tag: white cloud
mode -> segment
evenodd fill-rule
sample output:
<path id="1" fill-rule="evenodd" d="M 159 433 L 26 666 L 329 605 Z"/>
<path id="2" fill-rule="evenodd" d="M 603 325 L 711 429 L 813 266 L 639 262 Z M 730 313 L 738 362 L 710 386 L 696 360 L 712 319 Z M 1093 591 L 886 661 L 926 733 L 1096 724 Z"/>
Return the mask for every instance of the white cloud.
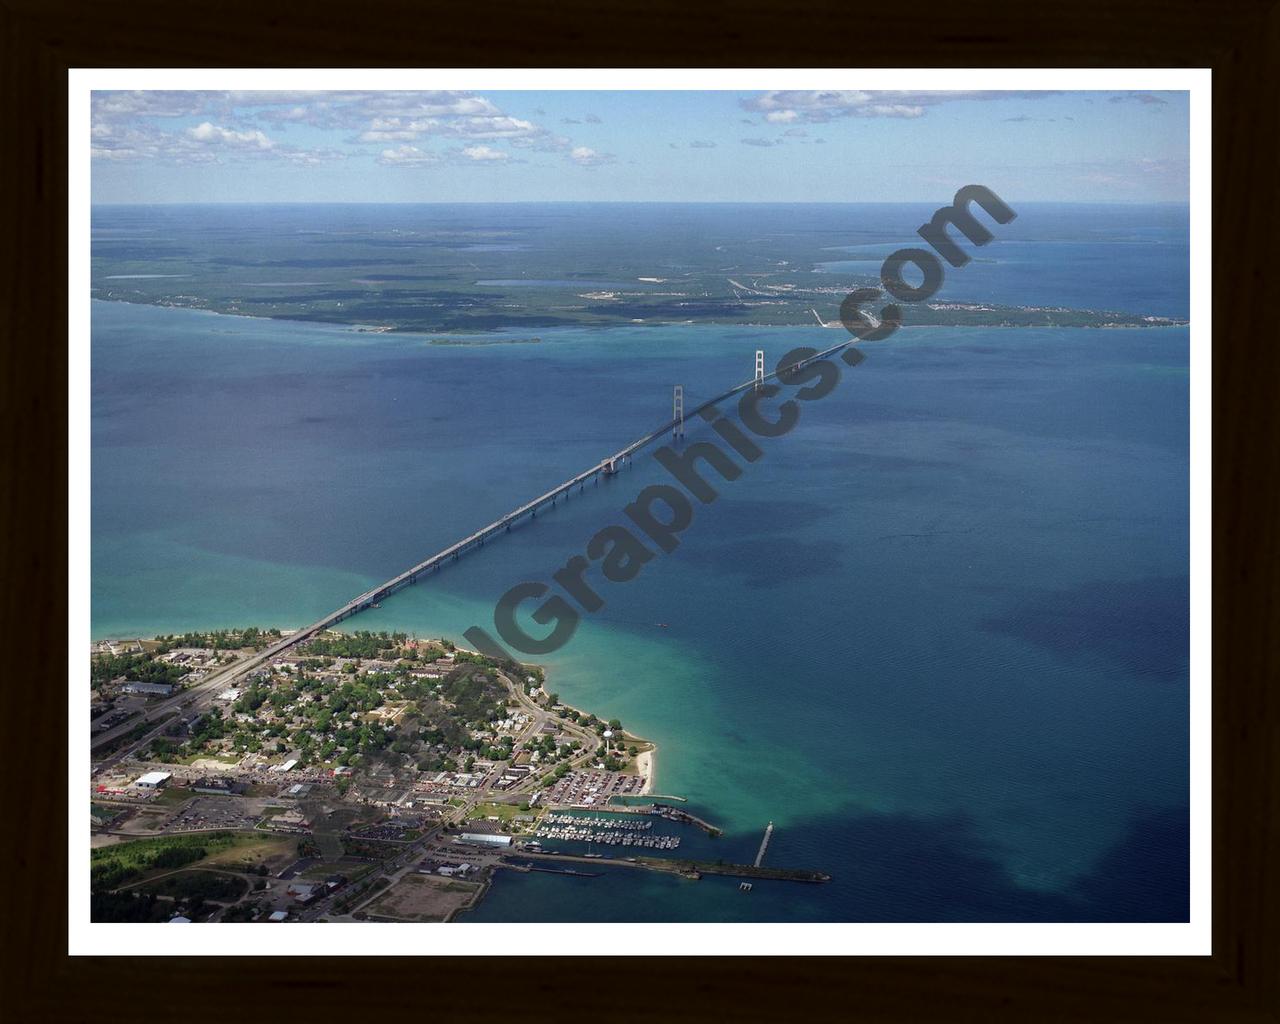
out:
<path id="1" fill-rule="evenodd" d="M 771 91 L 742 101 L 742 106 L 747 110 L 763 114 L 769 123 L 822 122 L 844 117 L 918 118 L 924 115 L 927 108 L 949 102 L 966 100 L 1029 99 L 1041 98 L 1053 94 L 1047 91 L 883 91 L 831 90 L 827 91 Z"/>
<path id="2" fill-rule="evenodd" d="M 543 152 L 570 152 L 574 142 L 534 122 L 508 114 L 484 96 L 458 91 L 311 91 L 281 90 L 224 92 L 205 91 L 95 92 L 92 99 L 95 157 L 114 160 L 165 159 L 186 162 L 220 160 L 228 154 L 264 154 L 298 163 L 315 163 L 345 155 L 342 151 L 285 146 L 277 134 L 302 125 L 328 130 L 346 130 L 353 133 L 344 140 L 348 146 L 411 144 L 425 138 L 438 137 L 458 140 L 466 150 L 492 140 L 505 140 L 509 146 Z M 164 120 L 182 117 L 202 118 L 197 127 L 165 133 Z M 610 154 L 573 159 L 583 163 L 611 163 Z M 394 146 L 381 152 L 399 154 L 404 151 Z M 415 161 L 429 159 L 421 149 Z M 600 120 L 593 115 L 584 115 L 593 124 Z"/>
<path id="3" fill-rule="evenodd" d="M 226 146 L 233 149 L 250 149 L 265 150 L 273 148 L 274 142 L 260 130 L 252 130 L 239 132 L 225 127 L 218 126 L 206 121 L 193 128 L 187 129 L 187 136 L 200 143 L 216 146 Z"/>
<path id="4" fill-rule="evenodd" d="M 541 130 L 531 122 L 504 115 L 469 117 L 450 122 L 449 128 L 453 133 L 473 138 L 506 138 L 527 137 L 538 134 Z"/>
<path id="5" fill-rule="evenodd" d="M 91 152 L 95 159 L 123 162 L 141 160 L 150 160 L 181 165 L 224 162 L 228 160 L 257 159 L 272 159 L 308 166 L 345 158 L 345 152 L 330 148 L 307 149 L 279 144 L 258 129 L 236 130 L 206 122 L 182 131 L 163 131 L 149 124 L 137 125 L 100 119 L 91 125 Z"/>
<path id="6" fill-rule="evenodd" d="M 375 117 L 355 141 L 363 143 L 397 141 L 413 141 L 428 135 L 434 135 L 477 140 L 502 139 L 510 141 L 534 140 L 549 134 L 531 122 L 498 113 L 450 118 L 427 118 Z"/>
<path id="7" fill-rule="evenodd" d="M 416 120 L 377 117 L 372 120 L 368 129 L 359 136 L 357 142 L 380 142 L 418 139 L 422 134 L 434 131 L 441 123 L 432 119 Z"/>
<path id="8" fill-rule="evenodd" d="M 505 161 L 509 159 L 509 153 L 483 145 L 476 145 L 462 148 L 462 154 L 474 161 Z"/>
<path id="9" fill-rule="evenodd" d="M 616 162 L 616 157 L 610 153 L 601 153 L 589 147 L 583 146 L 577 146 L 570 151 L 569 158 L 575 163 L 581 166 L 593 166 Z"/>
<path id="10" fill-rule="evenodd" d="M 377 159 L 377 163 L 385 165 L 417 167 L 438 162 L 438 158 L 435 154 L 421 150 L 414 146 L 405 144 L 398 147 L 383 149 Z"/>

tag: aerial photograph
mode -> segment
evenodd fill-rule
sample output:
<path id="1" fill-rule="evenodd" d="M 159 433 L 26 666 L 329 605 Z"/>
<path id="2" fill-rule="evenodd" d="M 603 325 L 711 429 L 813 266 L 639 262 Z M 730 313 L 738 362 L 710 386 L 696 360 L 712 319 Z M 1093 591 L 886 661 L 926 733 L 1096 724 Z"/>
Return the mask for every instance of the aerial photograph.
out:
<path id="1" fill-rule="evenodd" d="M 89 724 L 74 733 L 72 796 L 87 803 L 86 877 L 74 872 L 92 923 L 450 923 L 449 936 L 478 923 L 1179 923 L 1191 920 L 1191 330 L 1189 94 L 1185 91 L 619 90 L 92 91 L 88 327 L 87 634 L 72 633 L 72 700 Z M 600 954 L 656 951 L 612 928 L 590 934 Z"/>

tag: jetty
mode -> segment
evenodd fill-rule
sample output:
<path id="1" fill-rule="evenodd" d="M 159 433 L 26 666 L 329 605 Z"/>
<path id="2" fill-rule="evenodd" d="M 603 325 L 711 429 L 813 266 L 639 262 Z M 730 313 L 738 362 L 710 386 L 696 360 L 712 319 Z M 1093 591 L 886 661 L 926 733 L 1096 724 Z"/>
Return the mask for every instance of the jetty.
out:
<path id="1" fill-rule="evenodd" d="M 754 863 L 755 868 L 760 868 L 774 830 L 774 825 L 771 820 L 767 825 L 757 854 Z"/>
<path id="2" fill-rule="evenodd" d="M 822 872 L 804 869 L 776 868 L 753 865 L 644 856 L 620 858 L 589 859 L 582 855 L 527 850 L 523 853 L 538 860 L 557 860 L 582 863 L 586 865 L 608 865 L 675 874 L 694 879 L 704 875 L 716 875 L 749 879 L 761 879 L 810 883 L 824 883 L 830 881 L 830 876 Z"/>

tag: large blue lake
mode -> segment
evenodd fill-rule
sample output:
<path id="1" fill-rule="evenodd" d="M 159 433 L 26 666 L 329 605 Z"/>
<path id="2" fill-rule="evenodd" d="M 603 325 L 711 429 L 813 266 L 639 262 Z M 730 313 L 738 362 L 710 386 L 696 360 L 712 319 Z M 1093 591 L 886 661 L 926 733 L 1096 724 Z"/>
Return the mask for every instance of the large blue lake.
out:
<path id="1" fill-rule="evenodd" d="M 766 820 L 776 822 L 769 863 L 818 868 L 834 876 L 826 887 L 762 882 L 746 895 L 729 879 L 692 882 L 622 870 L 597 879 L 503 873 L 471 920 L 1178 920 L 1187 917 L 1188 332 L 1184 329 L 1040 330 L 905 328 L 844 374 L 833 395 L 804 407 L 801 424 L 699 510 L 676 552 L 653 560 L 632 583 L 601 585 L 607 603 L 547 665 L 559 694 L 658 742 L 657 787 L 726 828 L 717 856 L 751 860 Z M 750 376 L 756 347 L 772 362 L 795 345 L 832 345 L 835 331 L 698 325 L 539 330 L 541 345 L 438 346 L 425 339 L 120 303 L 93 303 L 93 632 L 99 637 L 248 624 L 291 626 L 309 621 L 592 463 L 667 417 L 674 382 L 694 401 Z M 457 638 L 471 624 L 492 628 L 492 604 L 513 583 L 548 576 L 663 471 L 646 454 L 630 469 L 350 623 Z M 1171 276 L 1151 276 L 1153 243 L 1133 213 L 1116 231 L 1097 213 L 1095 257 L 1061 249 L 1032 274 L 978 261 L 952 274 L 967 298 L 1128 308 L 1078 300 L 1080 266 L 1103 266 L 1110 295 L 1150 294 L 1141 312 L 1185 314 L 1185 234 L 1174 240 Z M 1034 232 L 1022 216 L 1018 260 L 1032 259 Z M 690 442 L 714 435 L 690 424 Z"/>

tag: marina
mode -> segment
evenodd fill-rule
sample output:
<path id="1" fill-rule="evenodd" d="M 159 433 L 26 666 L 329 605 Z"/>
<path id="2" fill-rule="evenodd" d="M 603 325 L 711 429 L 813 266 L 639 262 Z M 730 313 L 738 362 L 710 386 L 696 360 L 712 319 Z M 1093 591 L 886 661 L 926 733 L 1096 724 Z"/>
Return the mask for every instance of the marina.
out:
<path id="1" fill-rule="evenodd" d="M 554 839 L 574 841 L 611 846 L 636 847 L 659 850 L 675 850 L 681 845 L 680 837 L 660 834 L 642 834 L 652 828 L 652 822 L 613 822 L 597 818 L 578 819 L 568 815 L 547 815 L 548 823 L 540 825 L 533 834 L 540 839 Z"/>
<path id="2" fill-rule="evenodd" d="M 551 824 L 630 830 L 644 830 L 652 828 L 652 821 L 631 821 L 621 818 L 589 817 L 550 813 L 543 818 L 543 822 Z"/>

